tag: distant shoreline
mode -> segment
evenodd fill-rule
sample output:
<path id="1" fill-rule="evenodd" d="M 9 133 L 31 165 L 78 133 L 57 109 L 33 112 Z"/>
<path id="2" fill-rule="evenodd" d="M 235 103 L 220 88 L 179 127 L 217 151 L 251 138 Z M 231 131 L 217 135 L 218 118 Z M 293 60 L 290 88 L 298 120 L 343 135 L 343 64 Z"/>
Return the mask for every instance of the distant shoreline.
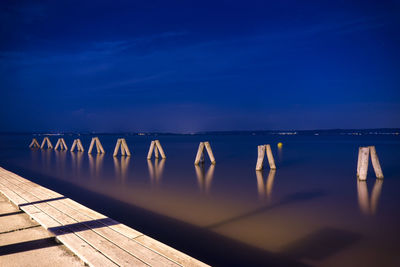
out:
<path id="1" fill-rule="evenodd" d="M 107 132 L 0 132 L 0 135 L 45 135 L 50 136 L 73 135 L 115 135 L 138 136 L 168 135 L 180 135 L 184 136 L 191 135 L 400 135 L 400 128 L 376 128 L 372 129 L 345 129 L 301 130 L 258 130 L 250 131 L 252 130 L 240 131 L 207 131 L 183 133 L 161 132 L 113 132 L 115 133 Z"/>

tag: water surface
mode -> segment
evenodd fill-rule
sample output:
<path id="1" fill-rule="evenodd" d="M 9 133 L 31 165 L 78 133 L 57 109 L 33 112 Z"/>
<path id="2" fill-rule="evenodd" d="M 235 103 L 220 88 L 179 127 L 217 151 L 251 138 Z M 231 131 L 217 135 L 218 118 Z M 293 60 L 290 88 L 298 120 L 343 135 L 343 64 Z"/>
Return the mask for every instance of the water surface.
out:
<path id="1" fill-rule="evenodd" d="M 220 135 L 161 135 L 141 136 L 133 135 L 98 135 L 106 151 L 106 155 L 86 154 L 92 135 L 76 135 L 48 136 L 54 145 L 59 137 L 63 137 L 70 147 L 74 138 L 80 137 L 86 152 L 78 152 L 32 149 L 27 148 L 33 135 L 0 135 L 0 165 L 22 176 L 67 196 L 87 206 L 134 228 L 207 263 L 219 266 L 281 265 L 356 266 L 400 266 L 398 253 L 400 196 L 400 163 L 400 137 L 392 135 L 349 136 L 345 135 L 310 136 L 294 135 L 289 136 L 240 134 Z M 367 182 L 357 182 L 356 169 L 358 146 L 375 144 L 385 177 L 382 181 L 375 178 L 371 163 Z M 257 148 L 261 144 L 271 144 L 277 167 L 277 171 L 270 171 L 267 166 L 263 172 L 256 172 Z M 217 162 L 215 166 L 210 164 L 207 157 L 204 165 L 197 166 L 193 164 L 199 141 L 209 141 Z M 159 138 L 167 156 L 165 160 L 146 159 L 150 141 Z M 112 157 L 116 140 L 121 137 L 125 137 L 133 157 Z M 282 148 L 278 149 L 277 142 L 283 142 Z M 44 136 L 35 136 L 40 143 Z"/>

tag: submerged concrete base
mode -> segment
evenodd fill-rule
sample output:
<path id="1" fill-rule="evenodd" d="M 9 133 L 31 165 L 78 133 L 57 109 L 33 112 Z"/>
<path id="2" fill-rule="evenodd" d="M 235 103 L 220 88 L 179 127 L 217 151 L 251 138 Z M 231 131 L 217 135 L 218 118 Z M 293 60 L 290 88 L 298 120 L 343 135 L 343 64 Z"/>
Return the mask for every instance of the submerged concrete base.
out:
<path id="1" fill-rule="evenodd" d="M 36 222 L 30 219 L 29 216 L 10 203 L 4 196 L 0 194 L 0 266 L 47 266 L 51 267 L 58 266 L 82 266 L 83 264 L 78 257 L 77 257 L 64 246 L 56 242 L 54 236 L 48 231 L 42 227 Z"/>

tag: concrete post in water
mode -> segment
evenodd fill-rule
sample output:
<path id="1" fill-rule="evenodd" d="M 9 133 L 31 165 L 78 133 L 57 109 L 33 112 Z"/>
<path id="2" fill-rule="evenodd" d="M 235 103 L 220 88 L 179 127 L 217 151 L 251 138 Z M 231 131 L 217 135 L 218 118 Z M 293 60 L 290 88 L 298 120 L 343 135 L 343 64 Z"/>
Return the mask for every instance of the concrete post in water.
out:
<path id="1" fill-rule="evenodd" d="M 71 146 L 71 152 L 73 152 L 77 144 L 77 140 L 75 138 Z"/>
<path id="2" fill-rule="evenodd" d="M 88 154 L 91 154 L 93 147 L 95 143 L 95 139 L 94 136 L 91 140 L 90 146 L 89 147 Z"/>
<path id="3" fill-rule="evenodd" d="M 88 154 L 91 154 L 93 149 L 93 146 L 96 145 L 97 153 L 100 154 L 104 154 L 105 152 L 98 137 L 93 137 L 91 141 L 90 146 L 88 152 Z"/>
<path id="4" fill-rule="evenodd" d="M 71 147 L 71 152 L 74 152 L 76 146 L 78 152 L 83 152 L 84 150 L 82 145 L 80 139 L 75 139 L 73 142 L 73 143 Z"/>
<path id="5" fill-rule="evenodd" d="M 155 142 L 154 150 L 155 158 L 158 159 L 159 157 L 159 153 L 158 149 L 156 145 L 156 144 Z"/>
<path id="6" fill-rule="evenodd" d="M 40 146 L 37 140 L 35 139 L 37 138 L 33 138 L 31 144 L 30 143 L 29 148 L 40 148 Z"/>
<path id="7" fill-rule="evenodd" d="M 42 142 L 41 147 L 41 149 L 43 149 L 45 145 L 46 143 L 48 148 L 48 149 L 52 149 L 53 147 L 53 146 L 48 137 L 45 137 Z"/>
<path id="8" fill-rule="evenodd" d="M 126 154 L 126 155 L 130 157 L 131 155 L 131 154 L 125 139 L 123 137 L 121 141 L 123 143 L 121 144 L 124 148 L 124 150 Z"/>
<path id="9" fill-rule="evenodd" d="M 216 162 L 210 145 L 208 141 L 206 142 L 200 142 L 196 156 L 194 164 L 197 165 L 201 162 L 205 161 L 204 160 L 204 148 L 206 148 L 209 158 L 212 164 L 216 164 Z"/>
<path id="10" fill-rule="evenodd" d="M 362 181 L 365 181 L 367 177 L 368 168 L 369 158 L 369 147 L 362 147 L 360 150 L 360 155 L 361 153 L 360 159 L 359 174 L 358 178 Z"/>
<path id="11" fill-rule="evenodd" d="M 376 151 L 375 146 L 370 146 L 370 152 L 372 164 L 375 172 L 376 177 L 380 179 L 382 179 L 384 178 L 383 174 L 378 157 Z"/>
<path id="12" fill-rule="evenodd" d="M 205 144 L 205 147 L 206 149 L 209 157 L 212 164 L 215 164 L 216 163 L 211 147 L 208 141 L 203 143 Z"/>
<path id="13" fill-rule="evenodd" d="M 114 150 L 113 156 L 116 157 L 118 153 L 119 148 L 121 145 L 121 139 L 118 139 Z"/>
<path id="14" fill-rule="evenodd" d="M 55 150 L 59 149 L 57 148 L 60 147 L 60 150 L 68 150 L 68 148 L 66 144 L 64 139 L 63 138 L 59 138 L 57 141 L 56 145 L 54 149 Z"/>
<path id="15" fill-rule="evenodd" d="M 269 144 L 267 145 L 265 145 L 265 146 L 267 157 L 270 167 L 271 170 L 275 170 L 276 168 L 275 162 L 273 156 L 271 148 Z"/>
<path id="16" fill-rule="evenodd" d="M 267 145 L 259 145 L 258 148 L 258 156 L 256 166 L 256 170 L 259 171 L 263 169 L 263 165 L 265 153 L 267 156 L 267 157 L 271 171 L 276 169 L 276 167 L 272 152 L 270 145 L 269 144 Z"/>
<path id="17" fill-rule="evenodd" d="M 164 160 L 166 157 L 166 156 L 162 147 L 159 140 L 155 140 L 155 144 L 157 148 L 160 153 L 161 156 Z"/>
<path id="18" fill-rule="evenodd" d="M 362 180 L 366 180 L 367 176 L 369 159 L 369 155 L 371 155 L 371 159 L 375 174 L 377 178 L 382 179 L 384 178 L 383 174 L 378 157 L 376 151 L 375 146 L 371 146 L 367 147 L 361 147 L 359 148 L 359 152 L 357 166 L 357 175 L 358 179 Z"/>
<path id="19" fill-rule="evenodd" d="M 265 146 L 261 145 L 259 145 L 258 148 L 258 155 L 256 167 L 256 170 L 259 171 L 263 169 L 263 164 L 265 152 Z"/>
<path id="20" fill-rule="evenodd" d="M 123 156 L 127 155 L 126 154 L 124 145 L 122 141 L 122 137 L 120 140 L 121 140 L 121 145 L 120 148 L 122 157 Z"/>
<path id="21" fill-rule="evenodd" d="M 96 142 L 98 146 L 98 149 L 99 147 L 100 151 L 97 152 L 100 153 L 104 154 L 105 152 L 101 143 L 98 137 L 96 137 Z"/>
<path id="22" fill-rule="evenodd" d="M 197 165 L 199 164 L 202 159 L 204 148 L 204 143 L 202 142 L 200 142 L 197 153 L 194 164 Z"/>
<path id="23" fill-rule="evenodd" d="M 68 148 L 64 139 L 65 138 L 61 138 L 62 143 L 65 150 L 68 150 Z"/>
<path id="24" fill-rule="evenodd" d="M 155 158 L 159 158 L 159 154 L 161 155 L 162 159 L 165 159 L 166 157 L 163 149 L 161 145 L 159 140 L 155 140 L 151 141 L 150 147 L 148 152 L 147 159 L 151 159 L 151 157 L 154 150 Z"/>
<path id="25" fill-rule="evenodd" d="M 151 159 L 152 154 L 154 149 L 155 143 L 154 141 L 151 141 L 150 147 L 148 152 L 147 159 Z"/>
<path id="26" fill-rule="evenodd" d="M 124 138 L 120 138 L 119 140 L 118 138 L 114 151 L 113 156 L 116 157 L 118 153 L 118 149 L 120 148 L 122 157 L 123 156 L 131 156 L 131 154 L 128 147 L 126 142 Z"/>
<path id="27" fill-rule="evenodd" d="M 58 139 L 55 146 L 54 150 L 57 150 L 60 144 L 60 139 Z"/>
<path id="28" fill-rule="evenodd" d="M 82 144 L 80 140 L 81 139 L 77 139 L 77 141 L 78 151 L 83 152 L 84 152 L 84 149 Z"/>
<path id="29" fill-rule="evenodd" d="M 357 167 L 357 177 L 359 180 L 360 174 L 361 161 L 362 155 L 361 151 L 362 147 L 359 147 L 358 152 Z"/>

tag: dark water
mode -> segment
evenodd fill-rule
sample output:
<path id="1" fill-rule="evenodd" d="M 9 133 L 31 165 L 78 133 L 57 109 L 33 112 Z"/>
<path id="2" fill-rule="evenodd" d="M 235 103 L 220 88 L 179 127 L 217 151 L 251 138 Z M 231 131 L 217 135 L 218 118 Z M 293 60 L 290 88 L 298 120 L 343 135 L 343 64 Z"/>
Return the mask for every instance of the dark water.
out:
<path id="1" fill-rule="evenodd" d="M 343 266 L 400 266 L 400 257 L 398 253 L 400 233 L 400 136 L 389 135 L 347 136 L 314 136 L 238 135 L 162 135 L 158 136 L 116 135 L 99 135 L 107 154 L 100 156 L 86 154 L 92 136 L 86 135 L 79 136 L 86 150 L 84 153 L 59 152 L 52 150 L 31 150 L 27 148 L 33 135 L 0 135 L 0 165 L 37 183 L 52 189 L 207 263 L 218 266 L 293 265 Z M 360 145 L 375 145 L 385 177 L 382 181 L 375 179 L 371 163 L 367 182 L 357 182 L 356 175 L 357 153 Z M 271 144 L 277 167 L 276 172 L 270 172 L 268 168 L 261 173 L 255 171 L 257 148 L 261 144 Z M 193 163 L 200 141 L 210 141 L 217 162 L 214 167 L 206 161 L 205 166 L 195 167 Z M 152 139 L 160 139 L 168 159 L 147 161 L 146 157 L 149 145 Z M 125 137 L 133 157 L 111 157 L 116 140 L 121 137 Z M 77 136 L 65 135 L 66 142 L 69 147 Z M 59 136 L 49 136 L 54 145 Z M 278 150 L 276 142 L 283 142 L 283 147 Z M 39 143 L 44 136 L 37 136 Z"/>

